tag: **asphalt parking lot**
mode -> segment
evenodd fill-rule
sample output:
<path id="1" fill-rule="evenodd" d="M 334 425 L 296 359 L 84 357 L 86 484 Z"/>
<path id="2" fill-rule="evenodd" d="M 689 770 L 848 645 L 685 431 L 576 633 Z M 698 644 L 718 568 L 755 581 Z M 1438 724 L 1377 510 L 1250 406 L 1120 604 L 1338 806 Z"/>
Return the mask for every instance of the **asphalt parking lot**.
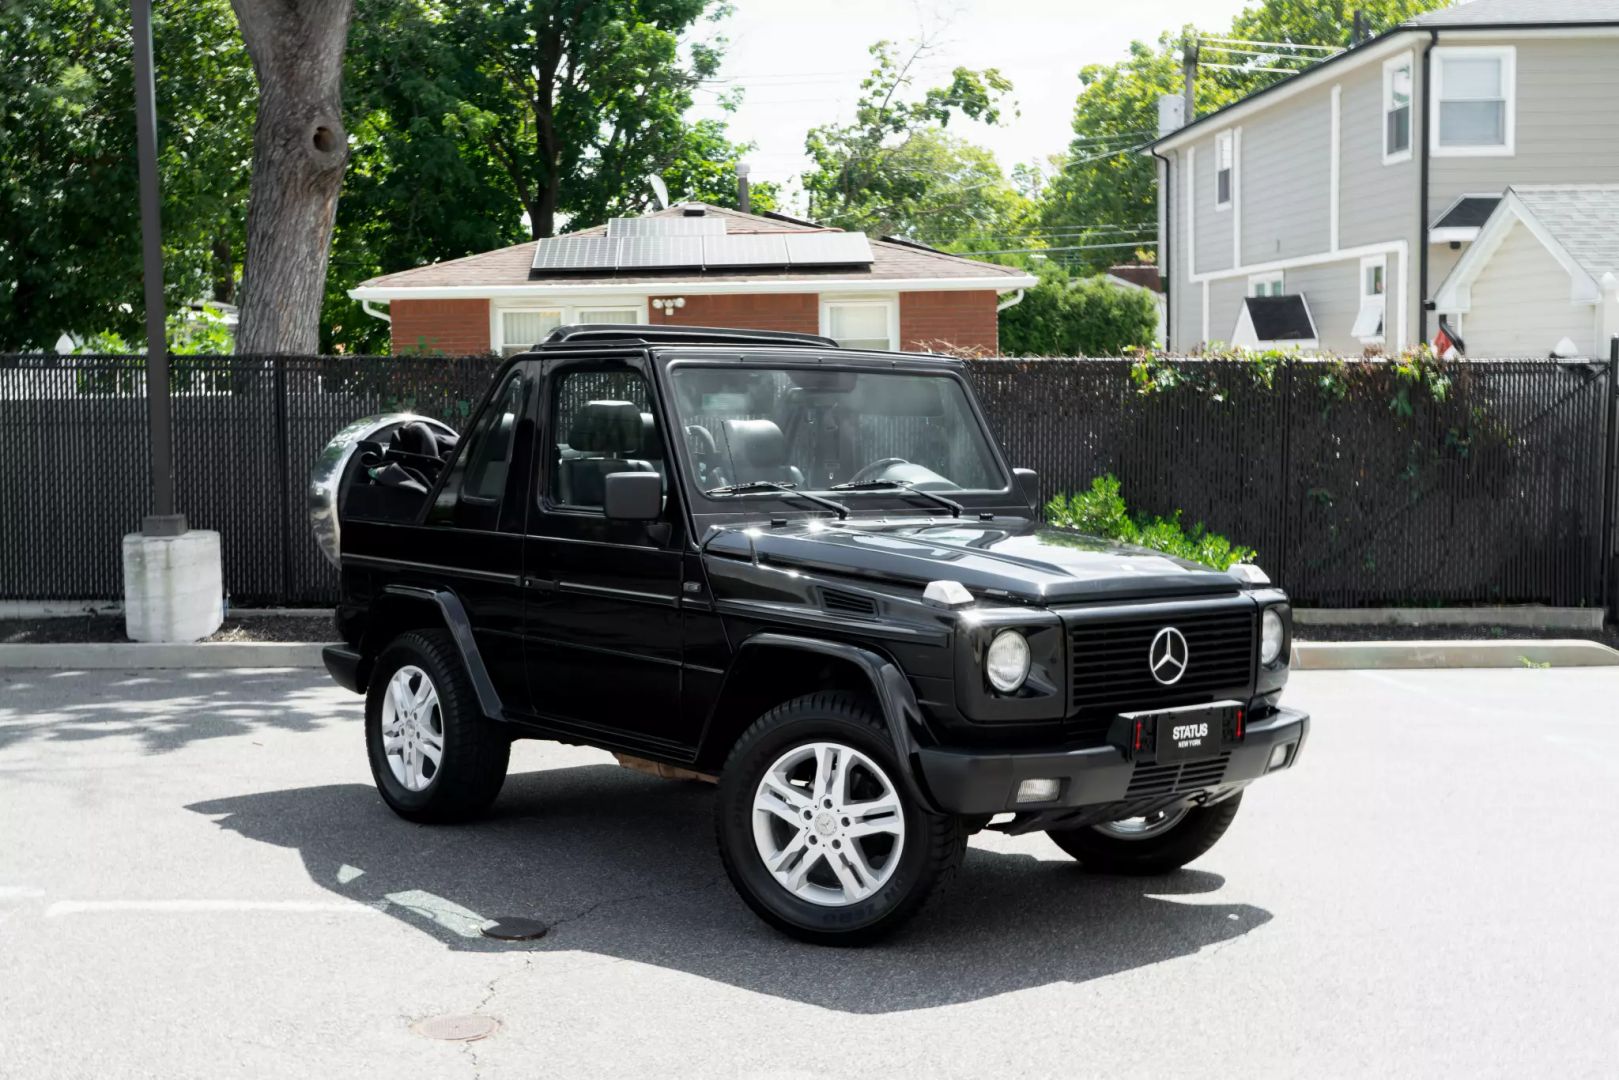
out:
<path id="1" fill-rule="evenodd" d="M 823 1076 L 1613 1076 L 1619 1069 L 1619 844 L 1619 669 L 1302 673 L 1289 698 L 1316 715 L 1311 741 L 1297 770 L 1255 786 L 1226 839 L 1186 872 L 1152 881 L 1087 876 L 1043 837 L 977 836 L 956 886 L 895 942 L 863 951 L 817 949 L 784 940 L 756 921 L 729 889 L 712 846 L 709 788 L 631 774 L 597 751 L 520 743 L 494 819 L 461 828 L 421 828 L 393 818 L 373 793 L 363 754 L 358 702 L 315 672 L 0 672 L 0 1075 L 11 1076 Z M 412 1026 L 444 1015 L 494 1017 L 500 1030 L 477 1043 L 438 1041 Z M 485 918 L 533 915 L 554 925 L 541 942 L 503 945 L 478 935 Z"/>

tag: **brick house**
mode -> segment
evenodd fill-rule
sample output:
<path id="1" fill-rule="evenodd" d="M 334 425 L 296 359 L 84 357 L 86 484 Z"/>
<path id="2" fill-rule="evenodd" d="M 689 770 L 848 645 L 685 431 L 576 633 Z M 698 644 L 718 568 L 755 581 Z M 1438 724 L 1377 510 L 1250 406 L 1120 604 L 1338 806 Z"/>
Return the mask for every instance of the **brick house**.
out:
<path id="1" fill-rule="evenodd" d="M 832 230 L 782 215 L 757 215 L 690 202 L 561 237 L 535 241 L 369 279 L 348 292 L 371 314 L 390 321 L 393 351 L 420 349 L 453 354 L 521 352 L 560 325 L 593 322 L 716 326 L 821 333 L 853 346 L 912 350 L 948 348 L 994 354 L 997 348 L 997 311 L 1017 300 L 1037 279 L 1015 268 L 955 256 L 906 241 Z"/>

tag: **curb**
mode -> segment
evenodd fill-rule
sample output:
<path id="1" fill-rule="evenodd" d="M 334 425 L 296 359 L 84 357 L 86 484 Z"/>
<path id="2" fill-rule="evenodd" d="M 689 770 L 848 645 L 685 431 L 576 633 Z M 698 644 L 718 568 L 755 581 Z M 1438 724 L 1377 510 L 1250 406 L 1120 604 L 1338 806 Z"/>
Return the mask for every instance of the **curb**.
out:
<path id="1" fill-rule="evenodd" d="M 93 643 L 0 644 L 0 668 L 70 669 L 75 670 L 135 668 L 139 669 L 302 668 L 321 668 L 323 643 L 244 642 L 154 643 Z"/>
<path id="2" fill-rule="evenodd" d="M 1481 640 L 1477 641 L 1459 640 L 1359 642 L 1296 642 L 1293 647 L 1291 668 L 1295 671 L 1338 670 L 1561 667 L 1619 666 L 1619 650 L 1584 639 Z"/>
<path id="3" fill-rule="evenodd" d="M 1497 606 L 1424 608 L 1394 607 L 1364 608 L 1332 608 L 1294 607 L 1292 611 L 1295 626 L 1346 626 L 1365 627 L 1388 626 L 1417 627 L 1497 626 L 1503 627 L 1599 631 L 1603 627 L 1606 613 L 1604 608 L 1578 608 L 1537 605 L 1501 605 Z"/>

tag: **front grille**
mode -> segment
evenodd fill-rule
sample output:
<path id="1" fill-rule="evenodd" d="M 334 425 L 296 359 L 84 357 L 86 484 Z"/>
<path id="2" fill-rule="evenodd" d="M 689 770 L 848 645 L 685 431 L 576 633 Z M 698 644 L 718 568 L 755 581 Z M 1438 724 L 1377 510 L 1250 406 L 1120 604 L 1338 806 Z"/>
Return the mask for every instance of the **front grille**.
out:
<path id="1" fill-rule="evenodd" d="M 1240 607 L 1070 622 L 1071 678 L 1070 719 L 1094 723 L 1113 714 L 1211 702 L 1248 687 L 1253 667 L 1257 618 L 1253 607 Z M 1184 635 L 1187 645 L 1187 666 L 1181 678 L 1172 685 L 1162 685 L 1152 675 L 1147 655 L 1154 638 L 1164 627 L 1174 627 Z"/>
<path id="2" fill-rule="evenodd" d="M 1218 785 L 1223 780 L 1230 755 L 1229 751 L 1207 761 L 1158 765 L 1138 765 L 1127 788 L 1126 799 L 1189 792 Z"/>

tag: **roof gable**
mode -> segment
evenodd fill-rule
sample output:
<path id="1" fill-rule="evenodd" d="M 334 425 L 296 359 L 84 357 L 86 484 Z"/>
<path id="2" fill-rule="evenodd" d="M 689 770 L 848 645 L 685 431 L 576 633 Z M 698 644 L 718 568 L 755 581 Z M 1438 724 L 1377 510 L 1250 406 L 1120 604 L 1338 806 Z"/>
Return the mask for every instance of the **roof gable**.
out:
<path id="1" fill-rule="evenodd" d="M 1602 298 L 1603 281 L 1611 275 L 1619 276 L 1619 185 L 1546 185 L 1509 188 L 1480 230 L 1477 238 L 1435 294 L 1435 304 L 1440 310 L 1465 312 L 1471 309 L 1471 285 L 1493 258 L 1514 227 L 1522 224 L 1570 276 L 1570 301 L 1577 303 L 1596 303 Z"/>

